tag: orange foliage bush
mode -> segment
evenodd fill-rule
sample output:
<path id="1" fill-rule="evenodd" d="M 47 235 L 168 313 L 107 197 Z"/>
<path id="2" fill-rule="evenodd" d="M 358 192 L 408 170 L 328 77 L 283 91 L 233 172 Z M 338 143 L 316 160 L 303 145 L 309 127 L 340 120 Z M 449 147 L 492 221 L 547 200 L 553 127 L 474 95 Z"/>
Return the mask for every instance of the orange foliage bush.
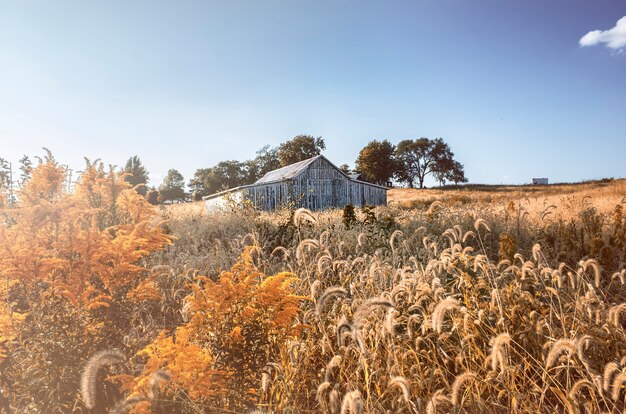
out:
<path id="1" fill-rule="evenodd" d="M 130 398 L 146 394 L 145 387 L 154 373 L 162 369 L 172 376 L 166 392 L 170 399 L 182 401 L 190 399 L 199 406 L 222 407 L 233 409 L 253 406 L 258 399 L 258 387 L 262 370 L 267 363 L 279 357 L 279 348 L 287 339 L 296 335 L 299 329 L 293 324 L 303 297 L 292 294 L 291 285 L 295 278 L 291 273 L 282 272 L 272 276 L 266 276 L 254 266 L 252 256 L 253 248 L 247 247 L 238 262 L 228 271 L 223 272 L 216 282 L 200 275 L 192 286 L 193 292 L 186 299 L 183 310 L 186 322 L 168 336 L 163 331 L 156 340 L 138 354 L 147 358 L 143 373 L 135 382 L 134 390 Z M 136 407 L 135 412 L 142 412 L 146 405 Z"/>
<path id="2" fill-rule="evenodd" d="M 164 246 L 169 240 L 154 223 L 156 212 L 140 194 L 129 188 L 120 175 L 113 172 L 106 173 L 92 164 L 88 165 L 75 192 L 70 195 L 61 191 L 64 173 L 64 169 L 49 161 L 34 169 L 32 178 L 20 194 L 19 208 L 3 211 L 12 224 L 0 227 L 0 275 L 19 280 L 26 286 L 43 281 L 52 283 L 56 291 L 76 305 L 91 307 L 107 306 L 111 291 L 136 285 L 138 274 L 145 270 L 136 262 L 151 252 Z"/>
<path id="3" fill-rule="evenodd" d="M 118 348 L 129 322 L 116 317 L 123 312 L 111 313 L 109 307 L 123 303 L 158 298 L 158 292 L 139 261 L 172 241 L 162 230 L 156 220 L 156 209 L 125 182 L 122 175 L 112 170 L 106 171 L 101 163 L 88 163 L 73 193 L 64 192 L 64 169 L 49 155 L 33 170 L 31 178 L 19 193 L 14 207 L 0 209 L 0 354 L 0 386 L 17 409 L 44 412 L 68 412 L 76 409 L 76 386 L 84 360 L 96 350 L 115 344 Z"/>

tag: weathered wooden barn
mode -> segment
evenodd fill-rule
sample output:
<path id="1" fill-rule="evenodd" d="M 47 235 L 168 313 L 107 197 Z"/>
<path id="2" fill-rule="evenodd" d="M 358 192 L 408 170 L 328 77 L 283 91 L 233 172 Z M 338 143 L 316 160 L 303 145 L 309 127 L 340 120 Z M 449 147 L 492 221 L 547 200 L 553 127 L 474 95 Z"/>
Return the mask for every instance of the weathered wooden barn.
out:
<path id="1" fill-rule="evenodd" d="M 283 206 L 298 208 L 303 207 L 315 211 L 331 208 L 343 208 L 347 203 L 359 207 L 366 205 L 385 205 L 387 201 L 387 188 L 350 177 L 344 173 L 324 156 L 320 155 L 315 157 L 284 167 L 269 172 L 253 184 L 242 186 L 204 197 L 207 209 L 211 209 L 225 205 L 230 201 L 239 202 L 246 201 L 259 209 L 268 211 Z"/>

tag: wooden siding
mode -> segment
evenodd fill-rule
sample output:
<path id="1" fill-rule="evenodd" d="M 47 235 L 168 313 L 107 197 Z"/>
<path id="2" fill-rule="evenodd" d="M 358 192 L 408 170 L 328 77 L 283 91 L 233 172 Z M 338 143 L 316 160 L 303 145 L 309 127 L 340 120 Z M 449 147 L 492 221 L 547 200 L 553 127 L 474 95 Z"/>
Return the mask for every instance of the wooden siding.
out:
<path id="1" fill-rule="evenodd" d="M 350 179 L 327 160 L 323 157 L 319 157 L 295 177 L 272 183 L 263 183 L 247 186 L 236 190 L 241 196 L 259 209 L 269 211 L 282 206 L 288 206 L 296 208 L 303 207 L 315 211 L 331 208 L 343 208 L 347 203 L 359 207 L 366 205 L 387 205 L 386 188 L 363 182 Z M 207 206 L 219 204 L 213 199 L 207 199 Z"/>

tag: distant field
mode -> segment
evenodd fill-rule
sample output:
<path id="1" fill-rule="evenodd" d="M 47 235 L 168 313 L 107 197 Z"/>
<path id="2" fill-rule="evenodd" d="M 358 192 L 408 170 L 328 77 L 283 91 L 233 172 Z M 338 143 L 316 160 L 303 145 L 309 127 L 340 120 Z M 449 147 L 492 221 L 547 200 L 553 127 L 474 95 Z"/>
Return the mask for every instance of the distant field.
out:
<path id="1" fill-rule="evenodd" d="M 599 213 L 608 214 L 616 205 L 626 201 L 626 179 L 568 184 L 509 186 L 492 186 L 480 185 L 451 188 L 413 189 L 399 188 L 391 189 L 388 193 L 388 201 L 390 205 L 396 204 L 403 208 L 428 208 L 435 200 L 446 206 L 494 206 L 499 205 L 502 209 L 509 203 L 513 202 L 517 206 L 521 206 L 531 217 L 540 218 L 546 211 L 551 211 L 554 217 L 569 219 L 575 216 L 585 207 L 595 207 Z"/>
<path id="2" fill-rule="evenodd" d="M 469 185 L 465 186 L 421 189 L 393 188 L 388 191 L 388 203 L 391 206 L 395 205 L 404 208 L 428 209 L 435 200 L 445 206 L 477 206 L 489 204 L 505 206 L 510 202 L 521 205 L 531 216 L 540 215 L 550 206 L 558 206 L 558 213 L 563 218 L 568 218 L 577 213 L 583 205 L 595 207 L 600 213 L 607 213 L 626 198 L 626 179 L 565 184 L 541 185 L 522 185 L 518 186 L 506 185 Z M 163 207 L 167 210 L 189 213 L 202 212 L 205 203 L 201 201 Z"/>

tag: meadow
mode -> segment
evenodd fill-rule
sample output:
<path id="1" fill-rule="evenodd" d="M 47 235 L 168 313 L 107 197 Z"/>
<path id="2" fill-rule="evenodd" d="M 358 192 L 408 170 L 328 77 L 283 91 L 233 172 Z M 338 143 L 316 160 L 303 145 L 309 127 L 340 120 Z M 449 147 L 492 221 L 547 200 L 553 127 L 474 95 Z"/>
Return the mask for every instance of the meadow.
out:
<path id="1" fill-rule="evenodd" d="M 98 164 L 90 165 L 73 194 L 62 192 L 63 170 L 51 159 L 36 168 L 14 208 L 3 207 L 0 229 L 0 299 L 0 411 L 22 413 L 451 413 L 588 413 L 623 412 L 626 408 L 626 333 L 624 324 L 626 268 L 626 180 L 543 187 L 474 187 L 421 190 L 393 189 L 386 207 L 318 212 L 285 210 L 269 213 L 234 205 L 222 211 L 206 212 L 201 203 L 152 207 L 117 175 Z"/>

